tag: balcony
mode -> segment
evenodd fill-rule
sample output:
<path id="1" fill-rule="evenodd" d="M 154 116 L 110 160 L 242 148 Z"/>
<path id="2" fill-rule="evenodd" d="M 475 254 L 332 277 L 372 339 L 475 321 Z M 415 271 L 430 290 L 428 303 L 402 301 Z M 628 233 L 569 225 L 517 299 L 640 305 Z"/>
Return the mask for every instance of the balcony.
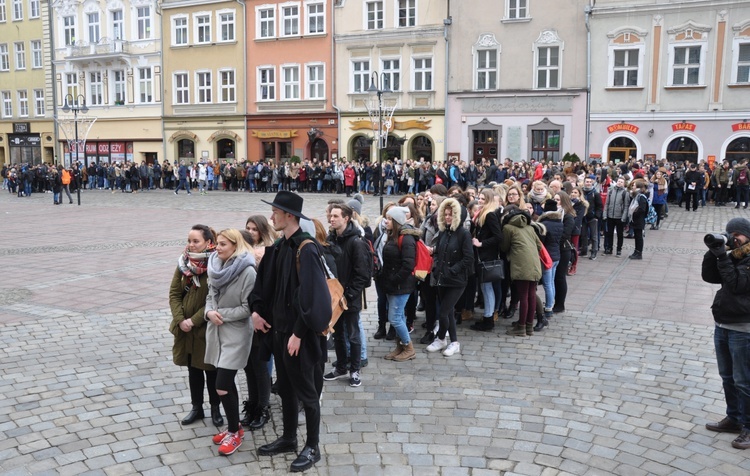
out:
<path id="1" fill-rule="evenodd" d="M 76 41 L 74 45 L 66 47 L 66 60 L 71 61 L 87 61 L 101 59 L 112 59 L 125 58 L 130 56 L 130 42 L 124 40 L 112 39 L 105 37 L 94 43 L 82 41 Z"/>

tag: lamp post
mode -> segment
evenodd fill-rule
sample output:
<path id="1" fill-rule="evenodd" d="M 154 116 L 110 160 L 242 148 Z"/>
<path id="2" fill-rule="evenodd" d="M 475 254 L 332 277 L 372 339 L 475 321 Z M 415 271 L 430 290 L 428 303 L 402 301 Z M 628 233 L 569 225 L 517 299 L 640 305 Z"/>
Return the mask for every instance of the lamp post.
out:
<path id="1" fill-rule="evenodd" d="M 387 86 L 385 80 L 386 76 L 384 72 L 379 75 L 377 71 L 373 71 L 371 75 L 371 83 L 367 91 L 371 96 L 377 96 L 377 111 L 378 131 L 376 135 L 377 141 L 377 156 L 379 168 L 378 181 L 379 185 L 378 190 L 380 198 L 380 213 L 382 214 L 384 206 L 383 201 L 384 189 L 384 183 L 382 157 L 382 150 L 385 146 L 390 126 L 390 118 L 395 107 L 390 111 L 390 115 L 383 109 L 383 95 L 392 91 Z M 383 120 L 385 115 L 389 116 L 385 125 L 385 132 Z"/>
<path id="2" fill-rule="evenodd" d="M 79 160 L 78 152 L 79 150 L 78 125 L 78 113 L 80 112 L 86 114 L 89 110 L 85 103 L 85 98 L 82 94 L 75 97 L 71 94 L 66 94 L 62 110 L 67 113 L 72 111 L 74 116 L 75 143 L 76 151 L 75 158 L 77 164 Z M 79 207 L 81 204 L 81 198 L 80 191 L 83 183 L 78 183 L 78 178 L 76 178 L 77 182 L 77 200 Z"/>

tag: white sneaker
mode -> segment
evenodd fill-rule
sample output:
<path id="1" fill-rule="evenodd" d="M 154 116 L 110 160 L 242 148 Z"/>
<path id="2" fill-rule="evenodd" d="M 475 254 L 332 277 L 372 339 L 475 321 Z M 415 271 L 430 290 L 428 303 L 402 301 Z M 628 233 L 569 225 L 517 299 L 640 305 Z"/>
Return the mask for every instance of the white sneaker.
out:
<path id="1" fill-rule="evenodd" d="M 436 352 L 440 351 L 444 349 L 448 346 L 447 339 L 443 339 L 435 338 L 435 340 L 426 348 L 427 352 Z"/>
<path id="2" fill-rule="evenodd" d="M 458 341 L 454 341 L 456 342 L 451 342 L 443 352 L 443 355 L 447 357 L 453 355 L 457 353 L 460 353 L 460 345 Z"/>

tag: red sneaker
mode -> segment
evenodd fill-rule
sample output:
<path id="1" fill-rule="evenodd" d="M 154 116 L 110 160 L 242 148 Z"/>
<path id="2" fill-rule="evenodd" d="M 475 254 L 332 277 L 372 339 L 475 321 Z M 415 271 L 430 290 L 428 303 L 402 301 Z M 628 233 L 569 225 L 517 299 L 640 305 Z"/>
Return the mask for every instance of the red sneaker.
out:
<path id="1" fill-rule="evenodd" d="M 222 441 L 217 452 L 221 455 L 229 455 L 233 453 L 241 446 L 244 435 L 244 433 L 241 429 L 236 433 L 228 433 Z"/>
<path id="2" fill-rule="evenodd" d="M 215 435 L 212 439 L 213 443 L 217 445 L 219 445 L 223 442 L 224 438 L 230 434 L 231 434 L 228 429 L 226 430 L 221 432 Z M 238 432 L 241 438 L 244 438 L 244 430 L 240 427 L 239 431 Z"/>

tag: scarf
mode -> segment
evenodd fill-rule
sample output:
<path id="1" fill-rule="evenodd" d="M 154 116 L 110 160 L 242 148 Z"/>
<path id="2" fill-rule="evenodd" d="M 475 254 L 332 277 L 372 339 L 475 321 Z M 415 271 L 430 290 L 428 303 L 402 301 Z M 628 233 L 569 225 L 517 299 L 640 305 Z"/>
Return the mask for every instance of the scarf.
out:
<path id="1" fill-rule="evenodd" d="M 530 201 L 541 204 L 543 204 L 545 200 L 546 200 L 548 195 L 547 191 L 544 191 L 540 193 L 537 192 L 532 189 L 532 190 L 533 191 L 529 192 L 529 197 Z"/>
<path id="2" fill-rule="evenodd" d="M 747 243 L 736 249 L 731 250 L 731 253 L 734 258 L 739 260 L 748 255 L 750 255 L 750 243 Z"/>
<path id="3" fill-rule="evenodd" d="M 224 262 L 218 257 L 218 254 L 214 253 L 209 257 L 207 270 L 209 278 L 213 287 L 220 290 L 232 281 L 246 268 L 250 266 L 255 266 L 255 262 L 253 254 L 245 252 Z"/>
<path id="4" fill-rule="evenodd" d="M 204 251 L 195 253 L 189 251 L 187 246 L 178 259 L 178 267 L 183 275 L 188 278 L 192 278 L 192 282 L 195 287 L 200 287 L 200 281 L 199 276 L 207 271 L 207 265 L 209 257 L 210 257 L 215 249 L 215 245 L 211 244 Z"/>
<path id="5" fill-rule="evenodd" d="M 666 179 L 662 176 L 662 178 L 656 180 L 659 192 L 663 192 L 665 191 L 667 187 L 667 183 Z"/>
<path id="6" fill-rule="evenodd" d="M 629 208 L 628 213 L 632 220 L 633 214 L 639 207 L 639 198 L 644 194 L 638 193 L 631 201 Z"/>

